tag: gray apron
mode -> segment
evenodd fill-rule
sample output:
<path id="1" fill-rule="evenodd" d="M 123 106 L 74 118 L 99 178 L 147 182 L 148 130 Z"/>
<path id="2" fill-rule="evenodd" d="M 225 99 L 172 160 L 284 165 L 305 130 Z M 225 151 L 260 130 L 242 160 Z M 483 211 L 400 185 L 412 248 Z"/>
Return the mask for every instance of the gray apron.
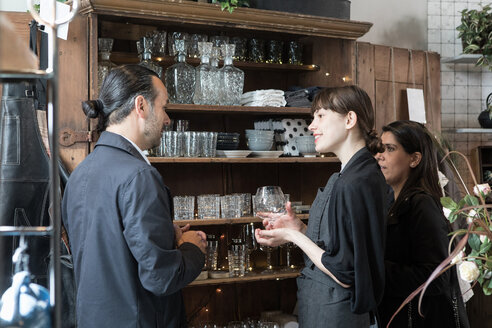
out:
<path id="1" fill-rule="evenodd" d="M 351 312 L 351 306 L 350 302 L 351 294 L 350 290 L 340 286 L 331 278 L 315 266 L 311 260 L 304 254 L 305 267 L 302 271 L 300 276 L 297 280 L 298 289 L 297 296 L 298 303 L 299 327 L 304 328 L 339 327 L 369 327 L 369 314 L 355 314 Z M 319 246 L 324 249 L 329 239 L 327 213 L 331 194 L 335 183 L 339 176 L 339 173 L 334 173 L 330 178 L 324 188 L 320 188 L 310 210 L 309 221 L 306 236 Z"/>

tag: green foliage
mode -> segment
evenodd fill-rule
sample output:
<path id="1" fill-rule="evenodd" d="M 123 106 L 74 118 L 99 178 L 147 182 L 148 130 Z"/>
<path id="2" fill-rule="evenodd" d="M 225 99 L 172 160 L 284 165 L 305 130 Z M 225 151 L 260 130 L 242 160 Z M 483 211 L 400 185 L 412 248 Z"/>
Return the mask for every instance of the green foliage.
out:
<path id="1" fill-rule="evenodd" d="M 487 67 L 492 71 L 492 9 L 490 4 L 483 6 L 481 10 L 470 9 L 464 9 L 461 13 L 461 24 L 456 28 L 459 32 L 459 36 L 462 40 L 463 46 L 463 52 L 466 54 L 480 54 L 482 55 L 475 65 Z"/>
<path id="2" fill-rule="evenodd" d="M 212 3 L 220 3 L 222 11 L 226 10 L 230 13 L 231 13 L 238 7 L 244 6 L 249 7 L 249 1 L 247 0 L 212 0 Z"/>

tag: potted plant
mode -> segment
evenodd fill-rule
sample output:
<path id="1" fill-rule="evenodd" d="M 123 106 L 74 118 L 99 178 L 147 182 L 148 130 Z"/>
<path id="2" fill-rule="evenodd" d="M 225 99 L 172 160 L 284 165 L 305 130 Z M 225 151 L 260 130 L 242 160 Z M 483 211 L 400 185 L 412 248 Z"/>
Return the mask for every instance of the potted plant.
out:
<path id="1" fill-rule="evenodd" d="M 249 7 L 249 1 L 247 0 L 212 0 L 212 3 L 220 3 L 221 7 L 221 10 L 226 10 L 230 12 L 231 14 L 237 7 L 241 7 L 244 6 Z"/>
<path id="2" fill-rule="evenodd" d="M 463 52 L 466 54 L 482 54 L 476 65 L 481 66 L 492 68 L 492 9 L 490 4 L 483 6 L 481 10 L 471 9 L 473 10 L 465 9 L 461 13 L 461 24 L 456 28 L 459 32 L 459 38 L 461 38 L 463 45 Z"/>

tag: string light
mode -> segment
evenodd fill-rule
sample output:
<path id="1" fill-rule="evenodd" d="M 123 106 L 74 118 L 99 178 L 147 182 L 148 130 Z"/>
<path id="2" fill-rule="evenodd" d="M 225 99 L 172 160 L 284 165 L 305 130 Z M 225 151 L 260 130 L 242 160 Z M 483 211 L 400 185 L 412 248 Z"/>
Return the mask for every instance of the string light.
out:
<path id="1" fill-rule="evenodd" d="M 222 292 L 221 288 L 217 288 L 216 291 L 216 293 L 221 294 L 219 293 L 223 293 Z"/>

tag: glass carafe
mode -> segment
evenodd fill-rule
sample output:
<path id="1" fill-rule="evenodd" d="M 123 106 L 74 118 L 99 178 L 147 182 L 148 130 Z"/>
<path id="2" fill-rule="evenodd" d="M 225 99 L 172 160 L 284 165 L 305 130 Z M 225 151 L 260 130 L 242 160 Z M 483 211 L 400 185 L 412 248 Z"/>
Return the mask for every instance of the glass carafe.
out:
<path id="1" fill-rule="evenodd" d="M 195 68 L 196 76 L 196 82 L 195 93 L 192 101 L 196 104 L 213 104 L 213 94 L 218 89 L 216 84 L 215 84 L 218 79 L 219 72 L 217 68 L 210 66 L 210 57 L 212 50 L 212 42 L 198 42 L 198 48 L 201 58 L 201 64 Z"/>
<path id="2" fill-rule="evenodd" d="M 218 105 L 220 101 L 220 97 L 221 93 L 220 92 L 221 78 L 219 68 L 219 61 L 221 53 L 221 48 L 213 46 L 210 58 L 210 62 L 211 68 L 214 73 L 212 82 L 211 82 L 214 87 L 209 90 L 211 91 L 210 98 L 210 102 L 214 105 Z"/>
<path id="3" fill-rule="evenodd" d="M 233 58 L 235 50 L 235 44 L 223 44 L 221 47 L 222 54 L 224 58 L 224 66 L 220 70 L 220 77 L 221 81 L 220 88 L 220 99 L 219 104 L 227 106 L 236 105 L 240 105 L 241 96 L 243 92 L 244 80 L 244 72 L 241 70 L 233 66 Z"/>
<path id="4" fill-rule="evenodd" d="M 185 40 L 175 40 L 174 48 L 177 52 L 176 63 L 167 69 L 165 73 L 165 82 L 168 92 L 170 103 L 189 104 L 193 103 L 193 99 L 195 88 L 195 68 L 186 63 L 186 46 Z"/>
<path id="5" fill-rule="evenodd" d="M 100 89 L 105 78 L 111 70 L 115 65 L 110 61 L 110 57 L 113 45 L 113 38 L 98 38 L 98 78 L 98 89 Z"/>
<path id="6" fill-rule="evenodd" d="M 140 39 L 140 45 L 142 52 L 142 57 L 140 62 L 139 65 L 143 66 L 157 73 L 160 79 L 162 76 L 162 67 L 161 67 L 154 62 L 152 60 L 152 55 L 153 41 L 151 37 L 144 37 Z"/>

